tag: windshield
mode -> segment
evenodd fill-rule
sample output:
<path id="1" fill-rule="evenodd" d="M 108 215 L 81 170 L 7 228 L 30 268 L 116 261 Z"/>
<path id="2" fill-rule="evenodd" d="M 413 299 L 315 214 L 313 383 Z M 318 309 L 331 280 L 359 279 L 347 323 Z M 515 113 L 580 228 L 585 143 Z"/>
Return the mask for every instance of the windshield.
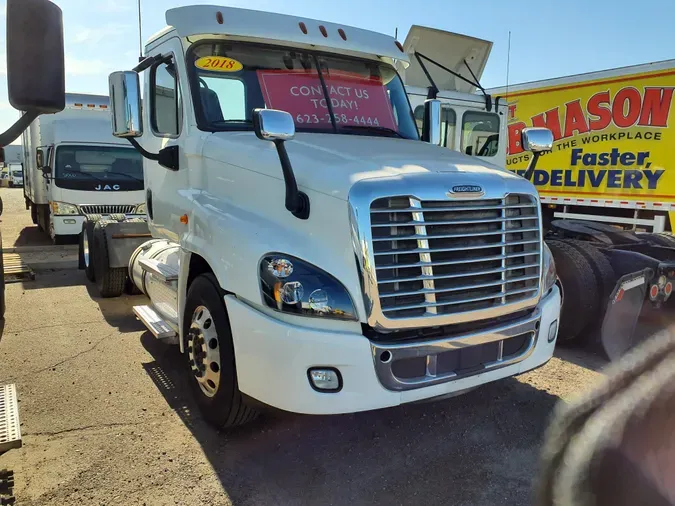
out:
<path id="1" fill-rule="evenodd" d="M 22 177 L 23 175 L 22 170 L 14 170 L 12 173 L 14 177 Z"/>
<path id="2" fill-rule="evenodd" d="M 280 49 L 248 44 L 247 43 L 202 43 L 189 53 L 192 67 L 193 88 L 199 90 L 197 100 L 201 102 L 201 122 L 210 130 L 250 129 L 252 125 L 252 111 L 256 108 L 280 109 L 289 112 L 294 118 L 297 131 L 404 137 L 410 139 L 420 139 L 401 80 L 393 67 L 384 63 L 331 56 L 293 49 Z"/>
<path id="3" fill-rule="evenodd" d="M 62 188 L 96 190 L 102 189 L 127 190 L 127 191 L 143 189 L 143 175 L 141 155 L 134 148 L 118 147 L 88 146 L 69 146 L 57 146 L 56 153 L 54 175 L 57 185 Z"/>

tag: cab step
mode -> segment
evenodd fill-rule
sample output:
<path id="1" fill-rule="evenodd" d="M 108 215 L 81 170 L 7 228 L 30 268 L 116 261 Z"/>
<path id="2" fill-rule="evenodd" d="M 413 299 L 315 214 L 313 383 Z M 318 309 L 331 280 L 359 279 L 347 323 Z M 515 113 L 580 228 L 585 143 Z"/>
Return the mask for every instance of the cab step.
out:
<path id="1" fill-rule="evenodd" d="M 157 339 L 168 339 L 176 337 L 177 335 L 176 331 L 150 306 L 146 305 L 142 305 L 138 306 L 134 306 L 133 311 L 141 322 L 150 330 Z"/>
<path id="2" fill-rule="evenodd" d="M 140 259 L 139 263 L 142 269 L 153 274 L 161 280 L 165 282 L 174 281 L 178 279 L 179 274 L 178 270 L 166 264 L 157 261 L 153 259 Z"/>
<path id="3" fill-rule="evenodd" d="M 22 442 L 16 388 L 14 384 L 8 384 L 4 385 L 0 385 L 0 454 L 14 448 L 21 448 Z"/>

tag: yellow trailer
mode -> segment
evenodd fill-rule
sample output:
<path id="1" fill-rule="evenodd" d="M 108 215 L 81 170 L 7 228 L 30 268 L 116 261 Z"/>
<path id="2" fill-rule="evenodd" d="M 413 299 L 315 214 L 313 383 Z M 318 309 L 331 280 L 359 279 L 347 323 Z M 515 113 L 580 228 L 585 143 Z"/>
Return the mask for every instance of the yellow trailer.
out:
<path id="1" fill-rule="evenodd" d="M 523 150 L 520 142 L 522 129 L 531 126 L 547 127 L 552 131 L 555 139 L 553 150 L 540 158 L 533 176 L 549 219 L 560 218 L 588 219 L 658 232 L 672 230 L 675 223 L 675 120 L 673 116 L 673 95 L 675 88 L 675 60 L 659 62 L 577 75 L 488 90 L 491 95 L 503 97 L 508 104 L 507 149 L 507 168 L 521 174 L 525 171 L 531 155 Z"/>

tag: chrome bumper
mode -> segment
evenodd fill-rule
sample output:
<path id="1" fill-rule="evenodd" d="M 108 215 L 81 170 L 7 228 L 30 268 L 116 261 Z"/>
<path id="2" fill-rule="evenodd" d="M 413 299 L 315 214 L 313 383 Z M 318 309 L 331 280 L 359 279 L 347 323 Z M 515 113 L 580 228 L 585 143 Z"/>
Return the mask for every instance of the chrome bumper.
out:
<path id="1" fill-rule="evenodd" d="M 541 311 L 538 307 L 534 312 L 523 319 L 480 332 L 474 332 L 431 341 L 408 343 L 387 343 L 371 342 L 371 348 L 377 376 L 382 385 L 389 390 L 402 391 L 424 387 L 490 371 L 520 362 L 531 355 L 536 345 L 539 333 L 541 320 Z M 507 343 L 512 339 L 519 339 L 520 346 L 515 350 L 508 350 L 511 346 Z M 462 368 L 462 353 L 474 355 L 464 358 L 464 362 L 473 363 L 474 366 Z M 407 368 L 408 372 L 404 377 L 401 372 Z M 481 357 L 488 360 L 481 361 Z"/>

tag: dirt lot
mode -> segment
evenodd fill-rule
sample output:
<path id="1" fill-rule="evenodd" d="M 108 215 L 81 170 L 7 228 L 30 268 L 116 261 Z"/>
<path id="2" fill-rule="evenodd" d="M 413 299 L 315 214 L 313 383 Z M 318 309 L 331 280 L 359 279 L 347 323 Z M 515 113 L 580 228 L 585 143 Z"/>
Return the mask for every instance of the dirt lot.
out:
<path id="1" fill-rule="evenodd" d="M 15 470 L 18 505 L 157 505 L 380 504 L 527 505 L 543 431 L 554 403 L 590 387 L 601 375 L 593 370 L 602 364 L 581 351 L 564 350 L 540 370 L 490 385 L 453 399 L 365 413 L 328 417 L 273 413 L 250 426 L 225 435 L 206 426 L 190 399 L 183 378 L 185 365 L 177 350 L 155 340 L 131 314 L 131 306 L 143 299 L 135 296 L 106 301 L 95 297 L 81 270 L 39 270 L 36 280 L 7 285 L 7 318 L 0 339 L 0 383 L 15 382 L 19 391 L 24 447 L 0 456 L 0 467 Z M 30 222 L 30 214 L 24 210 L 21 189 L 0 189 L 5 206 L 1 224 L 5 246 L 49 243 Z M 59 254 L 58 247 L 46 247 L 46 254 Z"/>

